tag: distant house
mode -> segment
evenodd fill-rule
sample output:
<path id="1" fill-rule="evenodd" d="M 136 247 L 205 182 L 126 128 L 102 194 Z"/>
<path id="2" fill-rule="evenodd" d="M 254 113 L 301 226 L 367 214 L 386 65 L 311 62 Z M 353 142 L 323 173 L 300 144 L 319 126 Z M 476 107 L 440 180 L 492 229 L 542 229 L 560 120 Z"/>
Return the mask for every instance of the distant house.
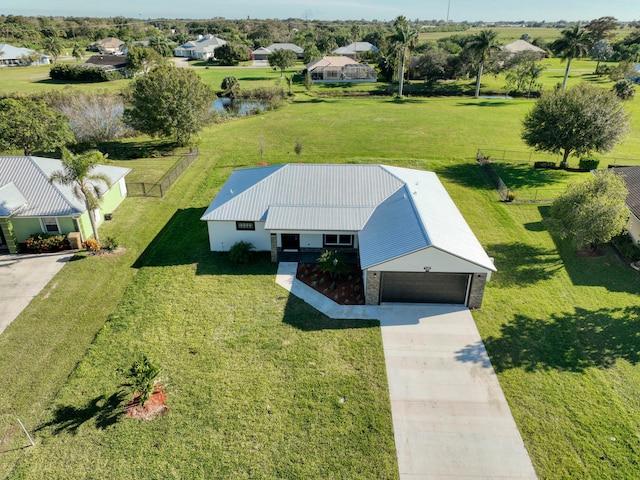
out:
<path id="1" fill-rule="evenodd" d="M 17 243 L 24 243 L 29 236 L 35 233 L 62 233 L 79 232 L 83 241 L 92 236 L 91 226 L 88 212 L 83 203 L 74 197 L 72 187 L 48 182 L 52 172 L 62 169 L 62 161 L 54 159 L 26 156 L 0 157 L 0 244 L 6 244 L 12 254 L 17 251 Z M 131 170 L 127 168 L 100 165 L 93 171 L 107 176 L 110 180 L 110 184 L 105 186 L 102 182 L 96 186 L 102 191 L 100 207 L 94 212 L 98 224 L 102 223 L 106 214 L 111 214 L 127 195 L 125 177 Z"/>
<path id="2" fill-rule="evenodd" d="M 304 49 L 294 44 L 290 43 L 274 43 L 266 47 L 261 47 L 251 52 L 254 60 L 267 60 L 268 55 L 278 50 L 284 49 L 285 50 L 289 50 L 295 53 L 298 59 L 303 58 L 304 54 Z"/>
<path id="3" fill-rule="evenodd" d="M 314 83 L 326 83 L 343 82 L 347 83 L 368 82 L 377 82 L 377 73 L 375 69 L 369 65 L 355 62 L 352 58 L 344 56 L 325 56 L 306 65 L 306 69 Z"/>
<path id="4" fill-rule="evenodd" d="M 272 261 L 314 261 L 324 249 L 338 250 L 357 257 L 365 284 L 367 305 L 381 302 L 462 304 L 471 307 L 481 307 L 485 284 L 495 267 L 435 174 L 431 172 L 381 165 L 347 165 L 286 164 L 234 171 L 200 219 L 207 222 L 210 251 L 227 251 L 238 241 L 251 242 L 258 251 L 270 251 Z"/>
<path id="5" fill-rule="evenodd" d="M 18 47 L 7 44 L 0 44 L 0 66 L 15 66 L 46 65 L 50 65 L 50 57 L 47 55 L 39 53 L 31 49 Z M 34 62 L 32 57 L 36 59 Z"/>
<path id="6" fill-rule="evenodd" d="M 640 247 L 640 167 L 615 167 L 614 171 L 624 179 L 629 193 L 627 197 L 626 202 L 631 214 L 629 219 L 628 228 L 629 235 L 635 244 Z"/>
<path id="7" fill-rule="evenodd" d="M 97 51 L 102 54 L 120 54 L 125 46 L 126 46 L 125 42 L 121 40 L 114 37 L 108 37 L 92 44 L 88 47 L 92 50 Z"/>
<path id="8" fill-rule="evenodd" d="M 126 68 L 126 55 L 110 55 L 94 55 L 90 57 L 83 63 L 74 65 L 77 67 L 95 67 L 103 69 L 108 72 L 115 71 L 120 71 Z"/>
<path id="9" fill-rule="evenodd" d="M 178 47 L 174 51 L 174 56 L 179 57 L 184 57 L 192 59 L 207 60 L 211 58 L 215 58 L 215 50 L 221 46 L 226 44 L 226 41 L 213 35 L 207 35 L 203 36 L 199 36 L 199 38 L 188 42 Z"/>
<path id="10" fill-rule="evenodd" d="M 356 59 L 357 55 L 369 52 L 377 53 L 379 51 L 377 47 L 372 44 L 368 42 L 355 42 L 348 45 L 334 49 L 331 53 L 336 55 L 349 57 L 354 60 Z"/>
<path id="11" fill-rule="evenodd" d="M 629 77 L 629 79 L 635 83 L 639 83 L 640 85 L 640 62 L 633 67 L 633 70 Z"/>
<path id="12" fill-rule="evenodd" d="M 508 44 L 503 46 L 502 49 L 509 54 L 514 55 L 525 52 L 533 52 L 537 54 L 542 58 L 544 58 L 548 55 L 546 51 L 524 40 L 520 39 Z"/>

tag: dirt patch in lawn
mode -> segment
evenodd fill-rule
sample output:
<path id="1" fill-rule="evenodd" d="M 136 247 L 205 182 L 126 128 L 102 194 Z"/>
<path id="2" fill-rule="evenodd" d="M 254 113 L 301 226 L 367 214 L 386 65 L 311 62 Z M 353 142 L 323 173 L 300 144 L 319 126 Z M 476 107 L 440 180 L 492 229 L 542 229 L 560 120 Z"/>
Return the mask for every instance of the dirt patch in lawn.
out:
<path id="1" fill-rule="evenodd" d="M 339 304 L 344 305 L 363 305 L 365 301 L 362 273 L 358 265 L 350 265 L 347 274 L 334 280 L 329 273 L 320 271 L 318 264 L 304 264 L 302 263 L 298 265 L 297 274 L 297 279 Z"/>
<path id="2" fill-rule="evenodd" d="M 140 403 L 139 393 L 136 393 L 131 401 L 125 406 L 126 416 L 129 418 L 136 418 L 149 421 L 157 417 L 164 415 L 168 412 L 169 408 L 165 405 L 167 397 L 162 384 L 159 383 L 155 385 L 153 393 L 147 400 L 143 407 Z"/>

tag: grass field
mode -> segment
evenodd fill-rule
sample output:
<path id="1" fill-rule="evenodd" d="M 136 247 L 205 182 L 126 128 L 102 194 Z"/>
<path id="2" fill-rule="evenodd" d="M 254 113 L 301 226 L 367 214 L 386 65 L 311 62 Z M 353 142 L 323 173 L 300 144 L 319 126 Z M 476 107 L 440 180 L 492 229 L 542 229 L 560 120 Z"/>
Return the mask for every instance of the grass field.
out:
<path id="1" fill-rule="evenodd" d="M 128 198 L 101 233 L 119 237 L 128 250 L 118 257 L 87 257 L 68 264 L 0 338 L 0 445 L 0 475 L 14 479 L 57 478 L 210 478 L 212 472 L 222 478 L 398 478 L 379 327 L 367 323 L 329 321 L 273 284 L 274 266 L 262 258 L 243 270 L 233 270 L 224 257 L 207 252 L 206 227 L 197 219 L 233 169 L 256 166 L 261 135 L 265 141 L 264 160 L 270 164 L 299 161 L 293 150 L 297 138 L 304 144 L 300 161 L 329 163 L 376 162 L 435 170 L 498 268 L 487 288 L 483 310 L 472 312 L 540 478 L 638 478 L 640 410 L 636 391 L 640 388 L 639 277 L 608 249 L 602 258 L 582 258 L 548 234 L 541 223 L 545 206 L 501 203 L 474 161 L 477 147 L 525 151 L 520 136 L 521 121 L 533 101 L 459 98 L 384 98 L 322 99 L 301 92 L 293 103 L 275 112 L 208 127 L 201 136 L 200 157 L 162 199 Z M 161 365 L 171 410 L 167 416 L 149 423 L 122 419 L 117 408 L 126 401 L 116 369 L 127 367 L 132 354 L 140 349 Z M 523 188 L 560 186 L 580 176 L 569 173 L 561 178 L 518 167 L 510 176 Z M 635 128 L 613 154 L 633 158 L 640 149 L 638 98 L 627 104 Z M 26 443 L 13 417 L 19 416 L 35 434 L 37 448 L 21 450 Z M 153 160 L 119 161 L 143 176 Z"/>

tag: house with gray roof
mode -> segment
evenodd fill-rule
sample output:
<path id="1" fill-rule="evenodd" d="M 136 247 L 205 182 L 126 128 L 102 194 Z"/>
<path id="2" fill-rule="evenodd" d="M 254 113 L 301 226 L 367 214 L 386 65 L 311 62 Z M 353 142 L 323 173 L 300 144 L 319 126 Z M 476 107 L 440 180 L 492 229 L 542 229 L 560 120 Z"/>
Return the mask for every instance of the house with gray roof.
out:
<path id="1" fill-rule="evenodd" d="M 215 58 L 215 49 L 227 43 L 226 41 L 213 35 L 209 34 L 208 35 L 200 36 L 195 40 L 190 41 L 174 49 L 174 57 L 184 57 L 192 59 L 207 60 L 211 58 Z"/>
<path id="2" fill-rule="evenodd" d="M 502 47 L 503 51 L 504 51 L 511 55 L 516 55 L 525 52 L 532 52 L 537 54 L 540 58 L 544 58 L 547 56 L 547 52 L 543 49 L 532 44 L 522 39 L 519 39 Z"/>
<path id="3" fill-rule="evenodd" d="M 50 182 L 49 179 L 54 171 L 62 170 L 62 161 L 54 159 L 28 156 L 14 156 L 12 157 L 0 157 L 0 245 L 5 245 L 11 253 L 16 253 L 19 244 L 24 243 L 33 234 L 39 233 L 58 234 L 80 233 L 81 242 L 93 235 L 88 212 L 84 204 L 73 195 L 73 188 Z M 117 208 L 127 195 L 125 177 L 131 169 L 104 165 L 98 165 L 93 172 L 104 175 L 111 180 L 109 185 L 100 184 L 96 185 L 101 192 L 100 206 L 94 213 L 98 225 Z"/>
<path id="4" fill-rule="evenodd" d="M 615 167 L 614 171 L 624 179 L 629 192 L 626 201 L 627 206 L 630 211 L 630 216 L 627 228 L 633 243 L 640 247 L 640 167 Z"/>
<path id="5" fill-rule="evenodd" d="M 50 56 L 40 53 L 28 48 L 17 47 L 7 44 L 0 43 L 0 66 L 13 66 L 50 65 Z M 31 59 L 33 58 L 37 59 L 34 61 Z"/>
<path id="6" fill-rule="evenodd" d="M 266 47 L 261 47 L 257 49 L 252 51 L 252 58 L 255 60 L 267 60 L 268 56 L 278 50 L 289 50 L 295 53 L 298 59 L 303 58 L 304 54 L 304 49 L 292 43 L 274 43 Z"/>
<path id="7" fill-rule="evenodd" d="M 331 52 L 332 54 L 337 55 L 350 57 L 353 60 L 355 60 L 358 54 L 370 53 L 376 53 L 380 50 L 377 47 L 369 42 L 354 42 L 350 44 L 336 49 Z"/>
<path id="8" fill-rule="evenodd" d="M 344 56 L 324 56 L 321 58 L 313 61 L 306 65 L 306 70 L 309 74 L 313 83 L 352 83 L 377 82 L 377 72 L 375 68 L 365 63 L 358 63 L 350 57 Z"/>
<path id="9" fill-rule="evenodd" d="M 286 164 L 282 165 L 235 170 L 200 219 L 208 224 L 210 251 L 227 252 L 236 242 L 245 241 L 252 243 L 258 251 L 270 251 L 272 261 L 296 261 L 306 258 L 316 259 L 326 249 L 355 252 L 363 275 L 367 304 L 377 304 L 381 302 L 461 304 L 477 308 L 481 306 L 485 284 L 495 267 L 435 174 L 431 172 L 381 165 L 342 165 Z"/>

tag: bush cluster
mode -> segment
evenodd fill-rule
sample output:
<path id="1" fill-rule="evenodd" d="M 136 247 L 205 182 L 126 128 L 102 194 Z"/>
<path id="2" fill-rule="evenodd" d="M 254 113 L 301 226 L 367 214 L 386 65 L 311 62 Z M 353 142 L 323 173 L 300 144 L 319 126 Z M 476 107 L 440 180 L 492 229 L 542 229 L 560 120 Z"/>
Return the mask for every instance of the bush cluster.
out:
<path id="1" fill-rule="evenodd" d="M 536 161 L 534 164 L 534 168 L 541 169 L 556 169 L 557 167 L 555 162 L 543 161 Z"/>
<path id="2" fill-rule="evenodd" d="M 250 261 L 252 252 L 255 248 L 252 243 L 243 241 L 239 241 L 232 246 L 229 251 L 229 258 L 232 263 L 241 264 L 245 264 Z"/>
<path id="3" fill-rule="evenodd" d="M 103 68 L 95 67 L 75 66 L 71 64 L 59 64 L 51 68 L 50 73 L 50 77 L 55 80 L 90 82 L 104 82 L 116 79 L 122 78 L 122 74 L 118 72 L 106 72 Z"/>
<path id="4" fill-rule="evenodd" d="M 62 234 L 49 234 L 39 233 L 37 234 L 32 234 L 26 241 L 26 251 L 33 253 L 54 252 L 69 249 L 70 245 L 66 236 Z"/>
<path id="5" fill-rule="evenodd" d="M 84 248 L 88 251 L 99 251 L 101 248 L 100 243 L 96 240 L 92 238 L 88 239 L 82 244 Z"/>
<path id="6" fill-rule="evenodd" d="M 579 161 L 579 168 L 581 169 L 590 170 L 594 170 L 598 168 L 599 163 L 599 159 L 593 158 L 581 158 Z"/>

